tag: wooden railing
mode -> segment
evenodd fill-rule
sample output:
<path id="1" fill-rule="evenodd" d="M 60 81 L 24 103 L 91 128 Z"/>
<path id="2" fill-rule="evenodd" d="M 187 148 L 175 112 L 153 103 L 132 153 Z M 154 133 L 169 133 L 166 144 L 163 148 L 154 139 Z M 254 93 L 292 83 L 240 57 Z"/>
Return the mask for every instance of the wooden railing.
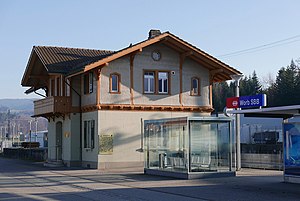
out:
<path id="1" fill-rule="evenodd" d="M 71 97 L 59 96 L 52 96 L 40 100 L 34 101 L 34 115 L 37 116 L 45 116 L 59 113 L 60 114 L 67 114 L 71 112 Z"/>

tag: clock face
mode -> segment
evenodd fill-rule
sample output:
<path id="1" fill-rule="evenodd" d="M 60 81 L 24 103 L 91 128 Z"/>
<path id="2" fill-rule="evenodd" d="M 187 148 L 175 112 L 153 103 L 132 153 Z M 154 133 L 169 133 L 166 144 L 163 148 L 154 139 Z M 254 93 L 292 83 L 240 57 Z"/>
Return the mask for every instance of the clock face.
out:
<path id="1" fill-rule="evenodd" d="M 152 59 L 156 61 L 157 61 L 161 59 L 161 53 L 158 51 L 153 51 L 152 54 Z"/>

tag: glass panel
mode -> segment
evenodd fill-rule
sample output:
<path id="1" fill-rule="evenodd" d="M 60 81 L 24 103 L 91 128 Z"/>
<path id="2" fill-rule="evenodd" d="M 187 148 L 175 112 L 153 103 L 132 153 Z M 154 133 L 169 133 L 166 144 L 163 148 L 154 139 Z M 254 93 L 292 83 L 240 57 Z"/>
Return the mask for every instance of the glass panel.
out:
<path id="1" fill-rule="evenodd" d="M 190 172 L 212 172 L 229 171 L 229 134 L 230 132 L 229 127 L 229 123 L 218 122 L 200 121 L 196 121 L 192 120 L 190 123 L 191 147 L 191 166 Z"/>
<path id="2" fill-rule="evenodd" d="M 89 74 L 89 93 L 92 93 L 93 91 L 93 74 L 91 71 Z"/>
<path id="3" fill-rule="evenodd" d="M 148 79 L 144 78 L 144 92 L 148 92 Z"/>
<path id="4" fill-rule="evenodd" d="M 111 78 L 111 91 L 114 92 L 118 92 L 118 75 L 112 75 Z"/>
<path id="5" fill-rule="evenodd" d="M 144 77 L 144 92 L 147 93 L 154 93 L 154 73 L 152 72 L 145 72 Z"/>
<path id="6" fill-rule="evenodd" d="M 146 151 L 145 160 L 145 167 L 152 169 L 159 169 L 165 171 L 169 171 L 188 172 L 188 147 L 187 122 L 185 117 L 181 119 L 158 121 L 146 121 L 145 126 L 144 138 L 145 142 Z"/>
<path id="7" fill-rule="evenodd" d="M 159 92 L 163 92 L 163 84 L 162 80 L 159 80 Z"/>
<path id="8" fill-rule="evenodd" d="M 84 121 L 84 148 L 87 148 L 88 135 L 87 132 L 88 134 L 87 127 L 87 121 Z"/>
<path id="9" fill-rule="evenodd" d="M 150 91 L 148 91 L 154 93 L 154 78 L 151 78 L 150 81 Z"/>
<path id="10" fill-rule="evenodd" d="M 91 123 L 91 148 L 93 149 L 95 146 L 95 120 L 92 120 Z"/>
<path id="11" fill-rule="evenodd" d="M 160 72 L 158 73 L 159 87 L 159 93 L 168 93 L 168 73 L 166 72 Z"/>
<path id="12" fill-rule="evenodd" d="M 164 80 L 164 92 L 168 93 L 168 80 L 166 80 L 168 79 Z"/>
<path id="13" fill-rule="evenodd" d="M 193 82 L 193 87 L 192 85 L 193 89 L 193 93 L 194 95 L 198 95 L 198 79 L 194 78 L 192 84 Z"/>

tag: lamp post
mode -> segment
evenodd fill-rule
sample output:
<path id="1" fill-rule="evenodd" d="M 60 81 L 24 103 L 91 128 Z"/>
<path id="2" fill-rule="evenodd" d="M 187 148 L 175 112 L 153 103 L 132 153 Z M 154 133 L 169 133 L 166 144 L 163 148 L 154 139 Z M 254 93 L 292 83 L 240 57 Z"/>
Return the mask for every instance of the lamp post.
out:
<path id="1" fill-rule="evenodd" d="M 37 135 L 38 125 L 38 121 L 36 117 L 34 121 L 35 123 L 35 142 L 37 142 Z"/>
<path id="2" fill-rule="evenodd" d="M 31 133 L 32 131 L 31 130 L 32 126 L 31 128 L 32 122 L 32 120 L 29 120 L 30 129 L 29 132 L 29 142 L 30 154 L 31 157 L 31 140 L 32 142 L 31 137 Z"/>
<path id="3" fill-rule="evenodd" d="M 241 168 L 241 155 L 240 138 L 240 115 L 238 114 L 236 114 L 236 122 L 235 126 L 236 140 L 236 169 L 238 172 Z M 241 74 L 237 74 L 239 75 L 231 75 L 231 77 L 235 82 L 235 96 L 238 97 L 239 97 L 239 83 L 240 79 L 244 76 Z"/>

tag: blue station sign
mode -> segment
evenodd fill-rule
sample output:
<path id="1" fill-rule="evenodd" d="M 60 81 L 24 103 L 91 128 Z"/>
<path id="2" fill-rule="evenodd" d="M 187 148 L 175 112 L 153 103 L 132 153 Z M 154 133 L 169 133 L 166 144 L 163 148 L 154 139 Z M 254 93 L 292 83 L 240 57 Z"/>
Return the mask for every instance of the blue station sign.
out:
<path id="1" fill-rule="evenodd" d="M 247 96 L 243 96 L 239 97 L 239 107 L 242 108 L 248 108 L 261 107 L 266 106 L 267 99 L 266 98 L 266 94 L 257 94 L 259 95 Z"/>

